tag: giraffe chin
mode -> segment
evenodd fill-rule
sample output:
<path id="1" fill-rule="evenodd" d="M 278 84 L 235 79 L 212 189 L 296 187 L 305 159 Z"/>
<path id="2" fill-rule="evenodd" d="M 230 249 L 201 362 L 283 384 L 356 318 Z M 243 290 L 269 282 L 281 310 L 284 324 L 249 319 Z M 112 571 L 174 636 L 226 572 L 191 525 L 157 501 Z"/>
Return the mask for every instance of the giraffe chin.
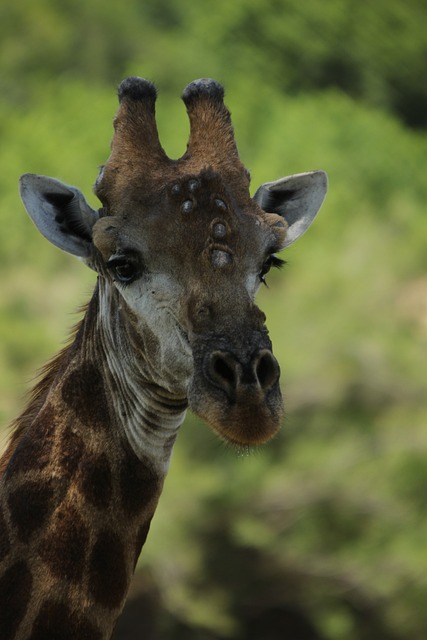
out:
<path id="1" fill-rule="evenodd" d="M 239 446 L 257 446 L 266 443 L 276 435 L 280 428 L 283 419 L 284 411 L 279 385 L 270 391 L 267 398 L 250 387 L 242 390 L 238 395 L 235 402 L 231 403 L 227 400 L 215 389 L 212 394 L 205 394 L 195 397 L 190 391 L 189 400 L 191 409 L 201 418 L 227 443 Z"/>

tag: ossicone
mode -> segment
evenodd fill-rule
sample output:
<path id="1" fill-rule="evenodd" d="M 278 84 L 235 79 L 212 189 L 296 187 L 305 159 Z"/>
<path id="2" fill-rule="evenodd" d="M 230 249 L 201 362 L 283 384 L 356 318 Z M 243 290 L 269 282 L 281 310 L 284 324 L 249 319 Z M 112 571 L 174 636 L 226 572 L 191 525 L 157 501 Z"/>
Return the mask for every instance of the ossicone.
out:
<path id="1" fill-rule="evenodd" d="M 118 91 L 118 96 L 120 104 L 125 99 L 137 101 L 151 98 L 155 102 L 157 95 L 157 89 L 153 83 L 145 79 L 136 76 L 132 76 L 123 80 L 119 86 Z"/>

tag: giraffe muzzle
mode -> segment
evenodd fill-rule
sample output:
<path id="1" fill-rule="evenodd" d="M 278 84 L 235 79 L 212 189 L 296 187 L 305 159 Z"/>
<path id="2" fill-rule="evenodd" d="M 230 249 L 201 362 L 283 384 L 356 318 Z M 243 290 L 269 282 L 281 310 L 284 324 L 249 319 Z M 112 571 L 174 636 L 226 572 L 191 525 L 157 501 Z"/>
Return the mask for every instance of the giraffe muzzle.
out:
<path id="1" fill-rule="evenodd" d="M 272 438 L 279 430 L 283 416 L 283 406 L 280 388 L 280 367 L 269 346 L 269 338 L 263 340 L 264 344 L 253 345 L 251 349 L 243 348 L 227 349 L 223 343 L 216 348 L 211 342 L 210 348 L 205 345 L 199 349 L 193 345 L 194 371 L 188 392 L 189 403 L 192 410 L 209 424 L 217 434 L 229 443 L 247 446 L 262 444 Z"/>

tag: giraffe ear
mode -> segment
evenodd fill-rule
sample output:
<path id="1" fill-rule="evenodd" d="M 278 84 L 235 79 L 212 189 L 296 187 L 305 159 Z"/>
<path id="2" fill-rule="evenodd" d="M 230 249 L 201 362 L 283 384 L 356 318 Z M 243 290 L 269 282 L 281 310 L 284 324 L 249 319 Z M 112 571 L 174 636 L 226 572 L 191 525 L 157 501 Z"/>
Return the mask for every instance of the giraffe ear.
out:
<path id="1" fill-rule="evenodd" d="M 92 253 L 92 227 L 99 218 L 99 213 L 90 207 L 83 195 L 77 188 L 65 184 L 53 178 L 31 174 L 25 174 L 20 179 L 20 194 L 27 211 L 42 235 L 59 248 L 81 258 L 89 258 Z"/>
<path id="2" fill-rule="evenodd" d="M 327 192 L 327 174 L 321 170 L 288 176 L 276 181 L 263 184 L 256 192 L 253 197 L 256 203 L 267 213 L 274 213 L 282 216 L 288 224 L 288 228 L 283 248 L 288 246 L 300 237 L 310 225 L 320 208 Z"/>

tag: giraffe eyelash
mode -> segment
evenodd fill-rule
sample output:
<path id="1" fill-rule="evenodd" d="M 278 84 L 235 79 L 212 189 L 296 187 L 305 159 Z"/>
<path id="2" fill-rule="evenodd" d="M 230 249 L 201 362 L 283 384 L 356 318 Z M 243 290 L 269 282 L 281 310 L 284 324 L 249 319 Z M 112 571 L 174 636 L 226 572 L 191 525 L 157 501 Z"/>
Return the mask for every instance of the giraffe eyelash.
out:
<path id="1" fill-rule="evenodd" d="M 264 263 L 259 274 L 259 277 L 262 283 L 267 286 L 265 278 L 266 274 L 270 271 L 271 268 L 282 268 L 286 263 L 285 261 L 279 258 L 275 254 L 271 254 Z"/>
<path id="2" fill-rule="evenodd" d="M 274 254 L 270 255 L 271 265 L 274 268 L 282 268 L 285 264 L 286 266 L 286 261 L 278 257 Z"/>

